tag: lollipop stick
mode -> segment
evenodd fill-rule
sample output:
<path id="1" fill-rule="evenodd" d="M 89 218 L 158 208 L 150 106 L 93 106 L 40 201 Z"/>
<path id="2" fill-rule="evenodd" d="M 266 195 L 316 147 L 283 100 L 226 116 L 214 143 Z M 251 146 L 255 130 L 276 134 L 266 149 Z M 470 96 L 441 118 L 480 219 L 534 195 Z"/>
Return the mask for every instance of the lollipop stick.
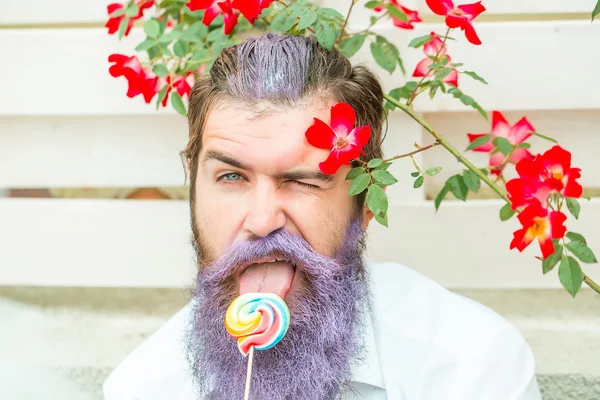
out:
<path id="1" fill-rule="evenodd" d="M 254 346 L 250 347 L 248 362 L 247 373 L 245 391 L 244 400 L 249 400 L 250 383 L 252 368 L 253 356 L 254 350 Z"/>

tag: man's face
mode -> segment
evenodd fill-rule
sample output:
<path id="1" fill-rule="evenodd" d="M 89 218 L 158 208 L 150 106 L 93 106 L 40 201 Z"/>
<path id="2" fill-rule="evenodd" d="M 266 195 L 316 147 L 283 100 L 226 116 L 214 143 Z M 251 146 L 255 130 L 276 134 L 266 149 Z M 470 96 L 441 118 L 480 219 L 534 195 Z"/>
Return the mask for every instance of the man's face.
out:
<path id="1" fill-rule="evenodd" d="M 201 267 L 225 254 L 231 246 L 239 242 L 264 237 L 278 230 L 300 235 L 316 252 L 332 258 L 343 240 L 354 209 L 354 199 L 348 195 L 350 181 L 344 180 L 350 166 L 342 166 L 335 175 L 323 175 L 317 166 L 327 158 L 329 151 L 314 147 L 306 141 L 305 132 L 315 118 L 330 123 L 330 108 L 334 103 L 301 107 L 266 115 L 257 120 L 252 112 L 230 103 L 226 109 L 214 109 L 210 111 L 204 128 L 195 189 L 194 221 L 201 250 Z M 303 285 L 302 279 L 293 267 L 284 262 L 266 260 L 247 269 L 240 275 L 232 277 L 240 293 L 255 291 L 268 291 L 276 293 L 285 299 Z"/>

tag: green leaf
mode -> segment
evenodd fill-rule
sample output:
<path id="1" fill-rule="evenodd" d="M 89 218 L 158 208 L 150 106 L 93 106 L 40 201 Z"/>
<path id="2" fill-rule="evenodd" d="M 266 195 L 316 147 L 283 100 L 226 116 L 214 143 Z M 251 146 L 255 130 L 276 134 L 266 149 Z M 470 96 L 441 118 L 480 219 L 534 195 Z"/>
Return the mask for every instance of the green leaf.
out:
<path id="1" fill-rule="evenodd" d="M 412 172 L 410 175 L 413 177 L 416 177 L 420 175 L 421 173 L 418 171 L 414 171 L 416 172 Z"/>
<path id="2" fill-rule="evenodd" d="M 560 281 L 564 288 L 565 288 L 574 298 L 581 287 L 583 280 L 583 273 L 579 264 L 573 257 L 567 256 L 563 254 L 561 260 L 558 271 Z"/>
<path id="3" fill-rule="evenodd" d="M 523 148 L 527 149 L 531 148 L 531 144 L 526 142 L 522 143 L 520 143 L 520 144 L 516 146 L 519 148 Z"/>
<path id="4" fill-rule="evenodd" d="M 595 17 L 599 14 L 600 14 L 600 0 L 598 0 L 595 6 L 595 7 L 592 12 L 592 21 L 593 21 Z"/>
<path id="5" fill-rule="evenodd" d="M 408 22 L 408 16 L 400 9 L 395 5 L 393 4 L 387 4 L 385 7 L 391 16 L 400 20 L 404 22 Z"/>
<path id="6" fill-rule="evenodd" d="M 563 246 L 559 244 L 555 245 L 555 251 L 554 253 L 550 255 L 542 261 L 542 268 L 543 274 L 545 274 L 551 271 L 561 259 L 563 250 Z"/>
<path id="7" fill-rule="evenodd" d="M 186 109 L 182 99 L 180 95 L 175 91 L 173 91 L 171 97 L 171 104 L 180 115 L 186 116 Z"/>
<path id="8" fill-rule="evenodd" d="M 371 0 L 364 5 L 365 8 L 372 9 L 383 5 L 383 1 Z"/>
<path id="9" fill-rule="evenodd" d="M 315 33 L 319 43 L 328 50 L 332 49 L 335 43 L 336 38 L 336 34 L 330 24 L 323 20 L 319 20 L 315 28 Z"/>
<path id="10" fill-rule="evenodd" d="M 474 72 L 472 71 L 464 71 L 463 73 L 467 74 L 468 75 L 474 79 L 479 81 L 485 84 L 488 84 L 484 79 Z"/>
<path id="11" fill-rule="evenodd" d="M 387 213 L 388 207 L 388 200 L 387 196 L 385 192 L 382 188 L 377 185 L 371 185 L 368 189 L 366 198 L 369 209 L 375 214 L 383 214 Z"/>
<path id="12" fill-rule="evenodd" d="M 466 201 L 468 190 L 461 175 L 455 175 L 450 177 L 447 181 L 447 185 L 448 185 L 450 190 L 455 197 L 460 200 Z"/>
<path id="13" fill-rule="evenodd" d="M 465 184 L 469 190 L 476 193 L 479 191 L 481 183 L 480 180 L 479 176 L 477 175 L 472 171 L 467 169 L 468 170 L 464 170 L 463 175 L 463 179 Z"/>
<path id="14" fill-rule="evenodd" d="M 393 184 L 397 182 L 397 180 L 391 173 L 386 170 L 374 170 L 371 175 L 372 175 L 373 179 L 379 184 L 383 186 L 388 186 Z"/>
<path id="15" fill-rule="evenodd" d="M 433 63 L 427 66 L 428 69 L 434 69 L 443 68 L 444 66 L 443 64 L 437 63 Z"/>
<path id="16" fill-rule="evenodd" d="M 173 47 L 173 50 L 176 56 L 183 58 L 184 57 L 188 54 L 188 49 L 189 49 L 188 45 L 185 41 L 179 40 L 177 41 L 176 41 Z"/>
<path id="17" fill-rule="evenodd" d="M 312 25 L 317 19 L 317 14 L 311 11 L 309 11 L 304 14 L 300 19 L 298 23 L 298 29 L 301 30 L 305 29 Z"/>
<path id="18" fill-rule="evenodd" d="M 585 243 L 578 241 L 573 241 L 566 244 L 567 249 L 573 253 L 578 259 L 585 263 L 596 263 L 598 262 L 592 250 Z"/>
<path id="19" fill-rule="evenodd" d="M 121 21 L 118 28 L 118 38 L 121 39 L 123 37 L 128 25 L 130 18 L 126 17 L 124 17 Z"/>
<path id="20" fill-rule="evenodd" d="M 168 70 L 164 64 L 155 64 L 152 69 L 153 72 L 159 77 L 165 77 L 169 75 L 169 71 Z"/>
<path id="21" fill-rule="evenodd" d="M 375 168 L 379 166 L 383 163 L 383 160 L 380 158 L 374 158 L 369 161 L 367 165 L 368 168 Z"/>
<path id="22" fill-rule="evenodd" d="M 353 179 L 349 189 L 349 195 L 352 196 L 357 195 L 364 191 L 366 189 L 370 182 L 370 178 L 369 174 L 364 173 Z"/>
<path id="23" fill-rule="evenodd" d="M 396 52 L 393 46 L 386 39 L 381 36 L 377 36 L 376 41 L 371 43 L 370 48 L 372 54 L 377 64 L 391 74 L 395 69 L 397 63 Z"/>
<path id="24" fill-rule="evenodd" d="M 474 99 L 471 97 L 467 95 L 463 95 L 460 97 L 460 101 L 464 104 L 468 106 L 470 106 L 474 103 Z"/>
<path id="25" fill-rule="evenodd" d="M 427 34 L 429 35 L 425 35 L 417 37 L 411 40 L 409 44 L 408 43 L 408 47 L 417 48 L 418 48 L 424 45 L 433 39 L 432 35 Z"/>
<path id="26" fill-rule="evenodd" d="M 587 242 L 583 235 L 580 234 L 575 232 L 570 231 L 568 232 L 567 232 L 565 236 L 572 241 L 579 242 L 583 242 L 581 243 L 587 244 Z"/>
<path id="27" fill-rule="evenodd" d="M 157 44 L 156 43 L 155 39 L 149 38 L 148 38 L 142 42 L 135 47 L 135 50 L 140 51 L 146 50 L 155 46 Z"/>
<path id="28" fill-rule="evenodd" d="M 158 42 L 162 44 L 166 44 L 171 42 L 174 40 L 178 39 L 180 35 L 180 32 L 178 31 L 173 30 L 173 31 L 168 32 L 158 38 Z M 219 30 L 214 30 L 217 31 Z"/>
<path id="29" fill-rule="evenodd" d="M 423 185 L 424 181 L 424 176 L 422 175 L 421 174 L 414 182 L 413 186 L 416 190 L 416 188 L 420 188 Z"/>
<path id="30" fill-rule="evenodd" d="M 513 145 L 506 138 L 502 137 L 496 137 L 493 141 L 493 143 L 499 150 L 503 155 L 508 156 L 513 150 Z"/>
<path id="31" fill-rule="evenodd" d="M 580 212 L 580 205 L 578 201 L 574 198 L 568 197 L 566 197 L 566 204 L 568 209 L 573 216 L 577 219 L 578 219 Z"/>
<path id="32" fill-rule="evenodd" d="M 517 211 L 512 210 L 511 205 L 512 204 L 506 203 L 500 210 L 499 214 L 501 222 L 502 221 L 506 221 L 510 219 L 516 212 Z"/>
<path id="33" fill-rule="evenodd" d="M 439 208 L 440 205 L 444 198 L 447 194 L 449 190 L 447 182 L 446 183 L 442 188 L 436 197 L 434 201 L 434 202 L 436 213 Z"/>
<path id="34" fill-rule="evenodd" d="M 165 97 L 169 86 L 168 85 L 164 85 L 162 89 L 159 91 L 156 103 L 156 108 L 157 110 L 160 106 Z"/>
<path id="35" fill-rule="evenodd" d="M 392 166 L 392 162 L 387 162 L 383 163 L 379 166 L 374 169 L 381 170 L 386 170 L 391 164 Z"/>
<path id="36" fill-rule="evenodd" d="M 466 150 L 471 150 L 478 147 L 483 145 L 489 142 L 493 135 L 489 134 L 484 136 L 479 137 L 469 144 Z"/>
<path id="37" fill-rule="evenodd" d="M 334 9 L 330 8 L 320 8 L 318 11 L 319 16 L 329 19 L 340 21 L 343 21 L 345 18 L 341 13 Z"/>
<path id="38" fill-rule="evenodd" d="M 359 176 L 360 175 L 365 173 L 367 171 L 362 167 L 356 167 L 352 169 L 351 169 L 346 176 L 345 180 L 352 180 Z"/>
<path id="39" fill-rule="evenodd" d="M 436 166 L 437 167 L 427 168 L 429 169 L 425 170 L 425 174 L 432 176 L 433 176 L 439 173 L 442 169 L 442 167 Z"/>
<path id="40" fill-rule="evenodd" d="M 365 42 L 366 36 L 365 34 L 359 34 L 351 37 L 347 39 L 342 40 L 339 45 L 340 47 L 340 51 L 346 58 L 350 58 L 357 52 L 358 52 Z"/>
<path id="41" fill-rule="evenodd" d="M 454 67 L 460 67 L 464 65 L 464 63 L 451 63 L 451 66 Z"/>
<path id="42" fill-rule="evenodd" d="M 435 74 L 435 79 L 438 80 L 442 80 L 448 76 L 453 70 L 453 68 L 450 68 L 447 67 L 443 68 Z"/>
<path id="43" fill-rule="evenodd" d="M 388 227 L 388 220 L 387 213 L 386 213 L 382 215 L 380 214 L 374 214 L 374 217 L 377 222 L 386 227 Z"/>
<path id="44" fill-rule="evenodd" d="M 139 8 L 136 3 L 132 1 L 132 2 L 128 4 L 125 15 L 128 17 L 132 17 L 136 16 L 139 12 Z"/>
<path id="45" fill-rule="evenodd" d="M 537 132 L 530 132 L 534 135 L 547 140 L 552 141 L 550 142 L 558 143 L 558 141 L 548 136 L 541 134 Z"/>
<path id="46" fill-rule="evenodd" d="M 160 24 L 158 20 L 154 19 L 149 19 L 144 25 L 144 31 L 146 35 L 152 38 L 157 38 L 160 32 Z"/>
<path id="47" fill-rule="evenodd" d="M 116 18 L 126 14 L 126 10 L 126 9 L 127 8 L 123 7 L 116 10 L 109 14 L 109 18 Z"/>
<path id="48" fill-rule="evenodd" d="M 285 22 L 290 13 L 289 9 L 285 9 L 276 14 L 273 18 L 270 26 L 273 31 L 278 32 L 284 32 L 283 25 Z"/>
<path id="49" fill-rule="evenodd" d="M 195 49 L 195 50 L 190 59 L 190 60 L 195 61 L 199 61 L 205 59 L 207 59 L 210 55 L 210 51 L 204 48 L 197 48 L 199 49 Z"/>

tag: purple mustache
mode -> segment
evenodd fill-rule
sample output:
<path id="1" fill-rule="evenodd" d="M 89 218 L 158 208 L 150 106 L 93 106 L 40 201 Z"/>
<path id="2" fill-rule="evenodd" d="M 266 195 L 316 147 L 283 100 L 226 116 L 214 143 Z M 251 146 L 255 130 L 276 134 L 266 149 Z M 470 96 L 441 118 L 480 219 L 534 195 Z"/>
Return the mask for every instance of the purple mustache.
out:
<path id="1" fill-rule="evenodd" d="M 275 256 L 294 266 L 303 277 L 302 286 L 286 299 L 291 313 L 290 326 L 286 335 L 276 346 L 268 350 L 255 352 L 251 386 L 251 399 L 334 399 L 350 380 L 352 361 L 358 359 L 362 350 L 361 340 L 368 300 L 368 292 L 362 255 L 364 248 L 364 235 L 359 222 L 349 224 L 344 240 L 333 258 L 317 254 L 302 237 L 281 230 L 263 238 L 238 243 L 220 258 L 199 269 L 193 294 L 193 320 L 187 335 L 187 353 L 199 393 L 199 398 L 222 399 L 243 398 L 247 359 L 238 352 L 236 340 L 225 330 L 224 317 L 227 307 L 237 297 L 238 289 L 234 276 L 245 266 L 264 257 Z"/>

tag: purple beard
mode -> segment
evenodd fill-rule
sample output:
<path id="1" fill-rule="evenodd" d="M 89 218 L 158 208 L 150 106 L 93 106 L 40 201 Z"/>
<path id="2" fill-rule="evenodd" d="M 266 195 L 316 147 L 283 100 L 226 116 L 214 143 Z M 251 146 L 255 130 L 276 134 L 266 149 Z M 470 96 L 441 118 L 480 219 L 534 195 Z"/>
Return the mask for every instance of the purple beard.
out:
<path id="1" fill-rule="evenodd" d="M 358 361 L 363 348 L 362 339 L 369 301 L 365 270 L 362 257 L 365 235 L 358 223 L 349 224 L 345 238 L 334 258 L 326 257 L 315 252 L 306 241 L 298 236 L 280 230 L 266 237 L 237 244 L 225 255 L 199 270 L 193 295 L 193 320 L 187 338 L 187 351 L 200 398 L 232 400 L 243 398 L 246 377 L 247 359 L 239 353 L 236 340 L 225 330 L 224 317 L 227 308 L 237 295 L 238 288 L 231 278 L 243 263 L 275 253 L 288 259 L 304 277 L 303 288 L 287 301 L 291 316 L 288 332 L 276 346 L 268 350 L 254 352 L 250 395 L 250 399 L 334 399 L 347 387 L 351 391 L 350 381 L 352 361 Z"/>

